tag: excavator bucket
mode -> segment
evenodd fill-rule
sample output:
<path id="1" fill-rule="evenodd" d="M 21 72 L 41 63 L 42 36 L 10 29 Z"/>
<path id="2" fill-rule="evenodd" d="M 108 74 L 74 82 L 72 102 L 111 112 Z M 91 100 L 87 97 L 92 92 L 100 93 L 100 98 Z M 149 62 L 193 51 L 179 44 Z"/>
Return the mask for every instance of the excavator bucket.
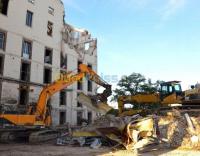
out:
<path id="1" fill-rule="evenodd" d="M 92 110 L 96 112 L 98 112 L 104 115 L 105 114 L 111 110 L 112 109 L 114 108 L 110 107 L 107 103 L 98 102 L 98 103 L 93 102 L 93 99 L 92 101 L 91 97 L 88 96 L 83 93 L 80 93 L 77 99 L 79 103 L 80 103 L 86 106 Z"/>

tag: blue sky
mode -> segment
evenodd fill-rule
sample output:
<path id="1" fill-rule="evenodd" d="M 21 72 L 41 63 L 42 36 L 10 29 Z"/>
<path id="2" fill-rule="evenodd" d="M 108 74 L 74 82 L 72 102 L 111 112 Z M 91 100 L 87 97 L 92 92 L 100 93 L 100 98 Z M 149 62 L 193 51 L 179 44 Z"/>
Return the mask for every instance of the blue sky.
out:
<path id="1" fill-rule="evenodd" d="M 66 12 L 66 22 L 67 22 L 77 27 L 85 28 L 91 32 L 93 37 L 98 38 L 98 73 L 103 76 L 108 75 L 117 75 L 119 79 L 123 75 L 127 75 L 133 72 L 138 72 L 154 80 L 181 80 L 184 88 L 187 88 L 189 84 L 193 84 L 200 80 L 200 8 L 199 10 L 200 0 L 63 0 Z"/>

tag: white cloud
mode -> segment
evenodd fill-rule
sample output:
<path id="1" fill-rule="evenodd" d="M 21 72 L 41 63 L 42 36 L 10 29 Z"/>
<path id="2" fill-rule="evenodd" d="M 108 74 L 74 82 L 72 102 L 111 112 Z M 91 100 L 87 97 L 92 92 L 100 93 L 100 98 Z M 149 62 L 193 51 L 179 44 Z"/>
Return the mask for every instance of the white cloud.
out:
<path id="1" fill-rule="evenodd" d="M 167 20 L 172 16 L 178 12 L 176 11 L 178 11 L 183 8 L 184 8 L 185 4 L 186 4 L 186 0 L 168 0 L 167 4 L 166 5 L 162 11 L 161 12 L 162 16 L 162 20 Z"/>

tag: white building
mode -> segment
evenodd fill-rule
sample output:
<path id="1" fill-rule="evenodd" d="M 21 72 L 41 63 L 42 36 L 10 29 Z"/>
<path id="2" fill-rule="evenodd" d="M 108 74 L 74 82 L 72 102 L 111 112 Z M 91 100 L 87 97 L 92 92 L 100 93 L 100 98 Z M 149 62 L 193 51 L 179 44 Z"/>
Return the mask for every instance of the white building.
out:
<path id="1" fill-rule="evenodd" d="M 0 87 L 0 99 L 1 103 L 11 107 L 14 109 L 21 110 L 25 109 L 28 104 L 32 103 L 36 103 L 40 92 L 44 85 L 52 82 L 59 77 L 60 73 L 68 71 L 76 71 L 77 73 L 78 64 L 82 63 L 87 64 L 92 67 L 93 70 L 97 70 L 97 56 L 96 39 L 92 39 L 90 34 L 85 30 L 75 28 L 69 25 L 64 22 L 64 8 L 63 3 L 59 0 L 0 0 L 0 72 L 1 76 Z M 50 101 L 53 108 L 52 113 L 54 125 L 63 124 L 68 122 L 74 125 L 78 124 L 81 118 L 90 120 L 96 117 L 96 113 L 91 111 L 77 103 L 77 96 L 78 92 L 83 92 L 86 94 L 94 94 L 96 89 L 96 84 L 92 83 L 88 80 L 84 80 L 84 83 L 75 83 L 59 93 L 55 94 Z"/>

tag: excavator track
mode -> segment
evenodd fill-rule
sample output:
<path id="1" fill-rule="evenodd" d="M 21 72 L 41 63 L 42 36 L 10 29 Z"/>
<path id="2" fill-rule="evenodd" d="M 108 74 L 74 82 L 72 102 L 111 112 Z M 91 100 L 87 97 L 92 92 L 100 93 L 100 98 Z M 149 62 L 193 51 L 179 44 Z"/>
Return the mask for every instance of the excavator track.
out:
<path id="1" fill-rule="evenodd" d="M 44 130 L 40 131 L 34 132 L 29 135 L 29 143 L 33 143 L 34 144 L 44 142 L 57 138 L 59 135 L 60 134 L 56 131 L 52 130 Z"/>
<path id="2" fill-rule="evenodd" d="M 13 134 L 15 133 L 9 132 L 3 132 L 2 134 L 1 132 L 0 138 L 0 142 L 3 143 L 10 143 L 15 141 L 16 139 L 15 135 Z"/>
<path id="3" fill-rule="evenodd" d="M 39 143 L 49 141 L 58 137 L 59 136 L 59 132 L 51 129 L 47 129 L 33 128 L 29 129 L 31 128 L 13 129 L 14 128 L 9 129 L 3 128 L 4 129 L 0 129 L 0 143 L 14 143 L 19 142 L 36 144 Z"/>

